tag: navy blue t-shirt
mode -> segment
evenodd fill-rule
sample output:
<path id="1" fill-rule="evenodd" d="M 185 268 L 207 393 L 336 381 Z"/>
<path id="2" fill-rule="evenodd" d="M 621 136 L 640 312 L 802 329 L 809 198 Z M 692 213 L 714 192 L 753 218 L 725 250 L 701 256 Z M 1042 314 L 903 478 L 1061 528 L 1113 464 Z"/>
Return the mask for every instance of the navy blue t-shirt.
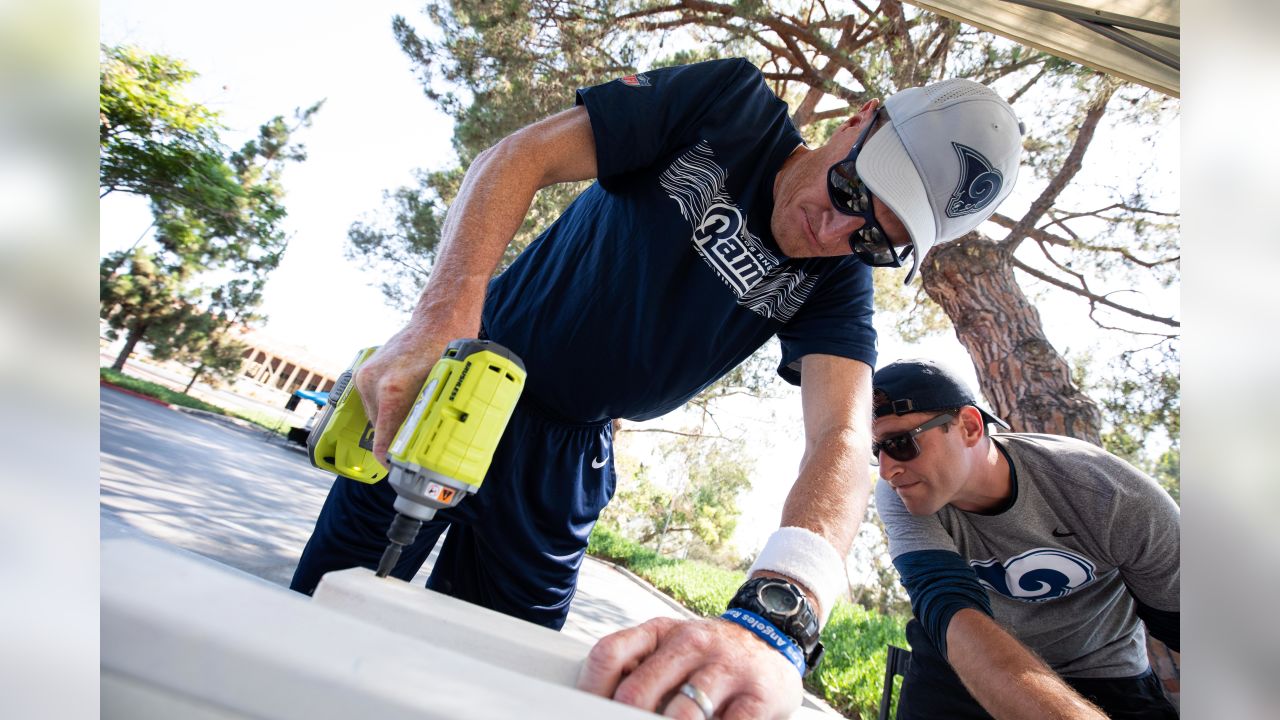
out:
<path id="1" fill-rule="evenodd" d="M 858 359 L 873 367 L 876 357 L 870 269 L 852 257 L 791 259 L 781 253 L 770 231 L 775 174 L 802 139 L 787 115 L 787 107 L 765 84 L 759 70 L 743 59 L 733 59 L 649 71 L 578 91 L 577 100 L 589 112 L 596 148 L 598 179 L 490 285 L 482 318 L 486 335 L 519 353 L 528 368 L 526 391 L 539 406 L 564 419 L 585 422 L 615 418 L 650 419 L 675 409 L 744 360 L 776 333 L 783 344 L 782 378 L 799 383 L 799 359 L 812 352 Z"/>

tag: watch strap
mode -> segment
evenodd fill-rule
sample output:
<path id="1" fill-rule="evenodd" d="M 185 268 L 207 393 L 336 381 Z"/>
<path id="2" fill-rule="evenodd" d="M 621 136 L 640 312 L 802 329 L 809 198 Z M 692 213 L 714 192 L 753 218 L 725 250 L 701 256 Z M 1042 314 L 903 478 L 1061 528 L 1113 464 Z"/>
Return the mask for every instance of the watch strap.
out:
<path id="1" fill-rule="evenodd" d="M 807 672 L 814 669 L 822 657 L 824 650 L 820 640 L 820 628 L 817 617 L 803 592 L 795 585 L 781 578 L 764 576 L 750 579 L 740 587 L 728 604 L 728 608 L 747 610 L 772 624 L 774 628 L 790 639 L 801 651 L 806 660 Z M 787 617 L 778 616 L 763 604 L 760 592 L 765 585 L 782 585 L 799 601 L 799 610 Z"/>
<path id="2" fill-rule="evenodd" d="M 771 623 L 762 617 L 748 610 L 737 608 L 730 608 L 721 615 L 722 618 L 735 623 L 749 630 L 767 644 L 782 654 L 796 669 L 802 677 L 806 674 L 806 663 L 804 653 L 790 637 L 780 631 Z"/>

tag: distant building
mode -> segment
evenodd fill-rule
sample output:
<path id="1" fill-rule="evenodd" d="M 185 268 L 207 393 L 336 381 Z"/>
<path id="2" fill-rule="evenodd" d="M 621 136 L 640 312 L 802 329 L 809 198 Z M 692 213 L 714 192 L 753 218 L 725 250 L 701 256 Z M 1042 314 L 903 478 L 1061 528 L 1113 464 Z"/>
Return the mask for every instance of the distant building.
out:
<path id="1" fill-rule="evenodd" d="M 248 346 L 243 355 L 244 363 L 235 384 L 237 391 L 250 391 L 255 384 L 261 390 L 282 392 L 286 396 L 297 390 L 329 391 L 343 369 L 334 367 L 330 362 L 320 359 L 306 349 L 278 341 L 258 330 L 246 330 L 237 339 Z"/>

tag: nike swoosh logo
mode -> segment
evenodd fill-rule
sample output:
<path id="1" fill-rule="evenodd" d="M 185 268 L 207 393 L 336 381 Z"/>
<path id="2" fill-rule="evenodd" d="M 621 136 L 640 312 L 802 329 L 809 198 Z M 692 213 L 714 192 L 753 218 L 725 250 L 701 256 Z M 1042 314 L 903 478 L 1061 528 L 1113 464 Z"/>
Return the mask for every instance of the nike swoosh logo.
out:
<path id="1" fill-rule="evenodd" d="M 608 460 L 608 455 L 603 459 L 599 460 L 593 459 L 591 464 L 594 469 L 600 469 L 605 465 Z"/>
<path id="2" fill-rule="evenodd" d="M 1076 534 L 1072 532 L 1059 532 L 1056 527 L 1051 534 L 1055 537 L 1060 537 L 1058 538 L 1074 536 Z"/>

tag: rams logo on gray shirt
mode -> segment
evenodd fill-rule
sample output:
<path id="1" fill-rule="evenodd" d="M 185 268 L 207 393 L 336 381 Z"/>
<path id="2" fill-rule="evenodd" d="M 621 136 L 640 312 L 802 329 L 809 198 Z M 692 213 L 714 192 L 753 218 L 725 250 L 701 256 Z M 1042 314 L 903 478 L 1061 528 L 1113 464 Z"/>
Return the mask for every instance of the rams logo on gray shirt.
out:
<path id="1" fill-rule="evenodd" d="M 969 561 L 982 585 L 1013 599 L 1028 602 L 1041 602 L 1063 597 L 1092 581 L 1096 576 L 1096 568 L 1093 562 L 1077 554 L 1058 548 L 1037 548 L 1021 554 L 1002 564 L 997 558 L 983 561 L 973 560 Z"/>

